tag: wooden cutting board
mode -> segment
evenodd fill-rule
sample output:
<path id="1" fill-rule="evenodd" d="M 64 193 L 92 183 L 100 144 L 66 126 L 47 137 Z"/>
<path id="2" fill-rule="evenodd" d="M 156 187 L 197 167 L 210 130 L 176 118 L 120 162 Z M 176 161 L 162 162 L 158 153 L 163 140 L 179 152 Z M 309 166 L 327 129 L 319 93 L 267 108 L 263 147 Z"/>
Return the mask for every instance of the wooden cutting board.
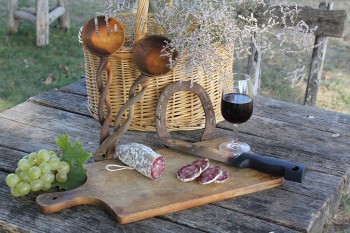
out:
<path id="1" fill-rule="evenodd" d="M 53 213 L 74 206 L 87 204 L 99 206 L 114 216 L 119 223 L 124 224 L 189 208 L 223 200 L 234 197 L 267 189 L 275 187 L 283 184 L 285 178 L 279 177 L 275 177 L 250 169 L 239 169 L 231 167 L 219 162 L 211 161 L 211 164 L 216 164 L 221 166 L 227 170 L 230 176 L 229 180 L 221 184 L 213 184 L 203 185 L 199 184 L 195 181 L 184 183 L 176 179 L 176 171 L 183 166 L 199 158 L 199 157 L 175 151 L 171 149 L 163 149 L 156 152 L 165 157 L 166 163 L 166 170 L 162 177 L 156 180 L 152 180 L 142 175 L 135 170 L 124 170 L 112 172 L 105 169 L 107 164 L 123 164 L 116 160 L 111 160 L 87 164 L 87 180 L 85 184 L 76 189 L 69 191 L 43 194 L 37 197 L 37 203 L 42 213 Z M 216 139 L 198 143 L 205 146 L 217 148 L 224 138 L 218 138 Z"/>

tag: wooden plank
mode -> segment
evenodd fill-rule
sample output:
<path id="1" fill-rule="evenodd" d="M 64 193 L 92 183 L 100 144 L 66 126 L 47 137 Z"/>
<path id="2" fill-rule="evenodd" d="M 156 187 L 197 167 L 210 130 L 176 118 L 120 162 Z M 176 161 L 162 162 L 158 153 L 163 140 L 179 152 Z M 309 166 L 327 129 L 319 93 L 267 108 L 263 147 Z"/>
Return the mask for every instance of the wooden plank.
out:
<path id="1" fill-rule="evenodd" d="M 30 153 L 30 152 L 37 151 L 41 149 L 54 149 L 55 139 L 59 137 L 62 133 L 52 131 L 38 127 L 30 126 L 26 124 L 15 122 L 1 117 L 0 128 L 3 136 L 1 137 L 0 146 L 4 147 L 18 150 Z M 93 151 L 97 149 L 96 145 L 99 141 L 90 142 L 86 140 L 82 140 L 82 142 L 88 150 Z M 72 133 L 72 140 L 76 140 L 79 136 L 75 137 Z M 98 140 L 98 135 L 95 139 Z M 86 139 L 84 137 L 80 139 Z M 92 140 L 94 138 L 88 138 Z"/>
<path id="2" fill-rule="evenodd" d="M 56 7 L 55 9 L 50 12 L 48 16 L 49 20 L 49 24 L 50 24 L 54 21 L 60 17 L 62 17 L 65 13 L 65 8 L 63 7 Z"/>
<path id="3" fill-rule="evenodd" d="M 25 102 L 18 105 L 10 111 L 4 111 L 0 116 L 7 119 L 22 123 L 29 125 L 46 129 L 60 133 L 70 132 L 73 134 L 85 134 L 89 133 L 98 135 L 100 130 L 100 126 L 99 122 L 94 119 L 89 117 L 55 109 L 29 102 Z"/>
<path id="4" fill-rule="evenodd" d="M 298 184 L 286 181 L 286 184 L 278 190 L 274 189 L 261 192 L 217 203 L 214 205 L 229 209 L 233 209 L 240 213 L 244 213 L 248 215 L 257 217 L 268 222 L 277 223 L 295 230 L 306 232 L 320 232 L 324 223 L 327 218 L 329 219 L 340 202 L 340 190 L 342 182 L 341 178 L 315 172 L 312 176 L 307 176 L 304 184 Z M 191 227 L 195 227 L 201 229 L 199 225 L 203 225 L 204 229 L 206 228 L 210 229 L 213 224 L 208 220 L 214 216 L 219 216 L 224 221 L 230 221 L 215 212 L 212 214 L 198 214 L 198 211 L 204 212 L 202 208 L 198 210 L 193 209 L 171 214 L 164 217 L 167 219 L 172 220 Z M 294 197 L 294 189 L 298 189 L 301 192 L 305 193 L 308 197 L 298 199 Z M 253 229 L 261 229 L 256 227 L 252 222 Z M 285 193 L 281 190 L 287 190 L 291 193 Z M 318 202 L 317 207 L 312 205 Z M 317 211 L 318 208 L 324 209 L 321 211 Z M 317 196 L 312 196 L 314 191 Z M 315 208 L 314 212 L 309 210 Z M 310 189 L 311 193 L 306 191 Z M 216 232 L 221 232 L 221 229 Z M 314 179 L 316 175 L 318 178 Z"/>
<path id="5" fill-rule="evenodd" d="M 85 78 L 84 78 L 79 79 L 79 80 L 64 87 L 59 89 L 61 91 L 70 93 L 80 95 L 87 96 L 86 84 L 85 83 Z"/>
<path id="6" fill-rule="evenodd" d="M 75 113 L 86 116 L 91 116 L 88 110 L 87 99 L 86 97 L 80 95 L 76 95 L 64 92 L 58 91 L 51 91 L 47 92 L 44 92 L 36 96 L 32 97 L 29 98 L 29 101 L 37 103 L 42 105 Z"/>
<path id="7" fill-rule="evenodd" d="M 36 16 L 32 14 L 25 11 L 16 10 L 14 13 L 15 18 L 18 19 L 24 20 L 30 23 L 35 24 L 36 22 Z"/>
<path id="8" fill-rule="evenodd" d="M 322 109 L 317 108 L 309 106 L 303 106 L 296 104 L 259 96 L 259 97 L 254 98 L 254 115 L 260 116 L 298 125 L 308 128 L 312 128 L 333 133 L 338 133 L 342 135 L 350 136 L 349 128 L 350 126 L 350 115 Z"/>
<path id="9" fill-rule="evenodd" d="M 275 99 L 268 98 L 260 96 L 254 97 L 254 114 L 257 115 L 272 118 L 278 120 L 287 122 L 295 124 L 299 124 L 305 126 L 332 132 L 333 131 L 341 131 L 345 126 L 341 124 L 346 124 L 350 125 L 350 115 L 327 110 L 307 106 L 301 107 L 300 105 Z M 60 89 L 60 90 L 74 94 L 85 95 L 86 97 L 86 91 L 85 78 L 77 81 L 65 87 Z M 346 135 L 350 135 L 349 130 L 343 130 Z M 50 93 L 46 93 L 48 94 L 41 97 L 49 98 Z M 306 118 L 309 121 L 305 121 Z"/>
<path id="10" fill-rule="evenodd" d="M 245 123 L 240 125 L 240 131 L 245 133 L 267 138 L 284 141 L 298 148 L 302 147 L 307 148 L 313 148 L 321 143 L 323 144 L 322 148 L 326 148 L 333 149 L 340 152 L 345 152 L 348 150 L 350 141 L 348 136 L 344 135 L 334 136 L 334 132 L 323 131 L 311 128 L 306 128 L 302 126 L 297 125 L 288 123 L 253 115 L 249 121 Z M 219 128 L 232 129 L 232 124 L 224 121 L 218 124 Z M 313 150 L 316 152 L 320 152 L 322 151 Z M 259 130 L 255 129 L 259 128 Z"/>
<path id="11" fill-rule="evenodd" d="M 317 172 L 309 170 L 307 173 L 306 178 L 302 184 L 296 184 L 295 182 L 287 181 L 285 183 L 281 189 L 290 191 L 290 192 L 302 194 L 311 197 L 323 200 L 326 200 L 325 213 L 325 217 L 326 223 L 331 221 L 340 203 L 342 197 L 344 193 L 345 183 L 344 178 Z"/>
<path id="12" fill-rule="evenodd" d="M 260 116 L 303 126 L 304 127 L 318 129 L 343 135 L 350 136 L 350 130 L 345 127 L 350 127 L 350 115 L 329 111 L 307 106 L 303 106 L 278 100 L 258 96 L 254 98 L 254 115 Z M 69 94 L 69 96 L 65 96 L 65 93 L 55 91 L 45 92 L 30 98 L 30 100 L 43 105 L 65 110 L 88 116 L 90 115 L 87 109 L 87 99 L 81 96 L 85 91 L 84 79 L 80 79 L 79 81 L 67 86 L 67 89 L 62 89 L 62 91 L 66 91 L 69 93 L 79 94 L 75 95 Z"/>
<path id="13" fill-rule="evenodd" d="M 200 232 L 200 231 L 193 229 L 174 223 L 160 219 L 154 218 L 126 225 L 119 225 L 113 220 L 109 214 L 96 207 L 86 206 L 75 207 L 56 214 L 48 215 L 41 214 L 35 203 L 35 199 L 37 194 L 33 193 L 25 197 L 13 198 L 9 195 L 9 191 L 4 182 L 7 173 L 0 172 L 0 228 L 0 232 L 59 232 L 141 232 Z"/>
<path id="14" fill-rule="evenodd" d="M 206 232 L 219 232 L 225 233 L 240 232 L 249 233 L 264 232 L 287 233 L 300 232 L 287 228 L 283 227 L 261 219 L 255 219 L 251 217 L 238 212 L 234 212 L 229 210 L 225 208 L 221 208 L 218 206 L 207 205 L 190 209 L 184 211 L 178 212 L 163 216 L 162 218 L 168 220 L 193 228 L 202 230 Z"/>
<path id="15" fill-rule="evenodd" d="M 29 13 L 33 15 L 36 15 L 36 11 L 35 7 L 22 7 L 18 9 L 20 10 L 18 11 L 23 11 Z"/>
<path id="16" fill-rule="evenodd" d="M 247 142 L 252 148 L 253 152 L 278 158 L 302 163 L 306 165 L 309 169 L 342 177 L 348 186 L 350 161 L 348 149 L 338 149 L 337 146 L 328 147 L 317 143 L 316 144 L 300 143 L 297 135 L 294 139 L 293 133 L 289 135 L 289 128 L 286 128 L 285 133 L 274 131 L 270 132 L 269 128 L 259 130 L 259 135 L 253 135 L 257 133 L 256 127 L 260 127 L 260 125 L 265 125 L 269 127 L 270 123 L 266 122 L 255 123 L 250 127 L 251 124 L 246 124 L 247 130 L 242 130 L 244 123 L 241 127 L 241 132 L 243 131 L 247 132 L 246 134 L 242 133 L 240 135 L 241 141 Z M 174 137 L 187 141 L 194 142 L 199 140 L 200 131 L 190 131 L 186 132 L 181 132 L 173 133 Z M 232 135 L 232 132 L 217 127 L 213 137 L 219 137 Z M 277 137 L 276 133 L 281 135 Z"/>
<path id="17" fill-rule="evenodd" d="M 17 166 L 18 161 L 26 155 L 28 155 L 28 153 L 16 150 L 10 149 L 11 148 L 0 147 L 0 171 L 4 171 L 10 173 L 14 173 Z"/>
<path id="18" fill-rule="evenodd" d="M 297 22 L 301 20 L 305 21 L 310 28 L 313 28 L 317 27 L 317 30 L 315 31 L 315 35 L 327 37 L 333 37 L 342 38 L 344 35 L 346 24 L 347 14 L 345 10 L 324 10 L 314 9 L 310 7 L 304 6 L 306 7 L 297 7 L 301 11 L 297 15 L 295 22 Z M 260 24 L 265 23 L 267 19 L 268 15 L 263 14 L 270 8 L 264 7 L 260 7 L 255 11 L 255 16 Z M 280 7 L 273 7 L 276 9 L 272 12 L 280 18 L 282 16 L 282 12 L 280 11 Z M 292 24 L 288 21 L 289 25 Z"/>
<path id="19" fill-rule="evenodd" d="M 303 198 L 294 193 L 288 192 L 278 189 L 272 189 L 270 190 L 256 193 L 246 196 L 227 200 L 216 204 L 221 207 L 222 207 L 255 217 L 258 217 L 263 220 L 268 221 L 288 227 L 295 230 L 306 232 L 320 232 L 325 222 L 325 217 L 323 214 L 325 211 L 326 201 L 304 196 Z"/>
<path id="20" fill-rule="evenodd" d="M 92 133 L 80 128 L 78 123 L 75 128 L 66 127 L 66 131 L 61 131 L 57 132 L 50 129 L 44 129 L 51 127 L 48 125 L 43 125 L 40 127 L 34 126 L 27 123 L 22 123 L 17 121 L 13 121 L 5 118 L 0 118 L 0 130 L 3 136 L 0 142 L 0 146 L 27 152 L 37 151 L 41 149 L 57 149 L 55 141 L 62 133 L 69 134 L 74 142 L 78 138 L 83 145 L 85 149 L 93 153 L 98 149 L 99 133 Z M 165 147 L 158 141 L 160 140 L 154 138 L 154 133 L 144 132 L 131 132 L 130 134 L 126 134 L 121 138 L 120 143 L 127 143 L 131 141 L 148 144 L 152 149 L 160 149 Z M 65 124 L 63 120 L 61 124 Z M 83 121 L 76 121 L 81 122 Z"/>

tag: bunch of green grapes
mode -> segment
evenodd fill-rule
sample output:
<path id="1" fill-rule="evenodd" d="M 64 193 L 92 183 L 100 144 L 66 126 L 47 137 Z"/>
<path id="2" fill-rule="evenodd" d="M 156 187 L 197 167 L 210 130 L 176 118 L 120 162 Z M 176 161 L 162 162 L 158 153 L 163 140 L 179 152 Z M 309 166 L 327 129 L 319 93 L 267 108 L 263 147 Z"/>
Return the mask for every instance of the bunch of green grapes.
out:
<path id="1" fill-rule="evenodd" d="M 56 152 L 43 149 L 23 157 L 18 163 L 15 173 L 9 174 L 6 178 L 6 183 L 10 189 L 11 195 L 15 197 L 27 195 L 31 191 L 35 192 L 40 190 L 47 191 L 51 188 L 51 184 L 56 180 L 61 183 L 66 182 L 68 174 L 70 170 L 69 164 L 65 161 L 61 161 Z"/>

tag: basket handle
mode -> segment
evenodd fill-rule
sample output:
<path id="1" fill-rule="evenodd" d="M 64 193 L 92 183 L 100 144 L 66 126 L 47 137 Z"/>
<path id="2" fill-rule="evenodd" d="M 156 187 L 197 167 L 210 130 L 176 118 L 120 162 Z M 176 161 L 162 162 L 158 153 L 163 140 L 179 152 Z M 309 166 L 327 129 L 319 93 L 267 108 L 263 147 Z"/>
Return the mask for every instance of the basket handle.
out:
<path id="1" fill-rule="evenodd" d="M 147 22 L 148 16 L 149 0 L 138 0 L 138 4 L 136 16 L 135 30 L 134 43 L 134 44 L 141 39 L 147 34 Z"/>

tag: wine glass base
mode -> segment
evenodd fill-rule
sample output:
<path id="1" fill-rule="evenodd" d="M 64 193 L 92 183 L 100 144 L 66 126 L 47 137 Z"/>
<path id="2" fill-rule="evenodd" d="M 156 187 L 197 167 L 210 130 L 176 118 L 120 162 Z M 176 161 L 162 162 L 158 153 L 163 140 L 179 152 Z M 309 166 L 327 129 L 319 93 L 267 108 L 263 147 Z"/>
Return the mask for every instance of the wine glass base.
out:
<path id="1" fill-rule="evenodd" d="M 219 148 L 220 150 L 232 152 L 235 156 L 237 156 L 245 152 L 249 152 L 251 149 L 249 145 L 245 143 L 241 142 L 224 142 L 219 145 Z"/>

